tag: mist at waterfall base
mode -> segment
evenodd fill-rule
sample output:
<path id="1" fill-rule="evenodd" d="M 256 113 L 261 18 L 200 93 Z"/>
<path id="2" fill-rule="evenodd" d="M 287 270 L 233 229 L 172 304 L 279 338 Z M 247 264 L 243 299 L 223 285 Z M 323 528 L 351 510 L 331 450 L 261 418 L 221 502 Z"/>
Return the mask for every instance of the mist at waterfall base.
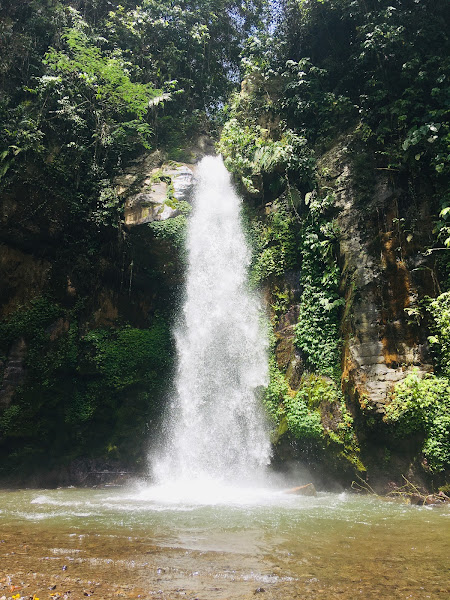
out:
<path id="1" fill-rule="evenodd" d="M 267 486 L 267 468 L 271 454 L 269 431 L 262 404 L 261 392 L 268 382 L 267 337 L 264 330 L 262 306 L 256 293 L 250 291 L 248 285 L 248 270 L 251 258 L 241 223 L 241 202 L 232 185 L 231 178 L 220 157 L 204 157 L 196 171 L 197 184 L 194 195 L 186 242 L 187 268 L 184 304 L 175 333 L 178 363 L 174 394 L 169 406 L 160 447 L 151 457 L 151 467 L 156 486 L 150 491 L 172 501 L 189 499 L 203 502 L 228 501 L 254 497 L 257 489 Z"/>

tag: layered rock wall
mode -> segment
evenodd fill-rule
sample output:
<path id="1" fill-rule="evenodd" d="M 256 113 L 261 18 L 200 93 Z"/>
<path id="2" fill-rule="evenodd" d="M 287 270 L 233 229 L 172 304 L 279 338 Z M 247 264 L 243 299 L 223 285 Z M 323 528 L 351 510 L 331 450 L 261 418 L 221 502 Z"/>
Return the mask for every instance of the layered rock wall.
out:
<path id="1" fill-rule="evenodd" d="M 423 250 L 430 241 L 433 227 L 429 196 L 425 193 L 412 198 L 388 172 L 374 168 L 369 159 L 361 175 L 361 166 L 357 166 L 353 158 L 358 149 L 348 150 L 352 143 L 352 138 L 342 141 L 319 160 L 319 172 L 326 173 L 320 182 L 321 187 L 333 193 L 339 229 L 339 246 L 342 271 L 342 292 L 346 300 L 342 324 L 344 343 L 343 370 L 343 391 L 363 409 L 368 407 L 382 413 L 392 387 L 414 370 L 420 373 L 433 372 L 427 341 L 427 329 L 420 326 L 420 299 L 427 295 L 434 296 L 438 293 L 433 275 L 433 264 Z M 372 180 L 367 181 L 367 172 L 375 174 Z"/>

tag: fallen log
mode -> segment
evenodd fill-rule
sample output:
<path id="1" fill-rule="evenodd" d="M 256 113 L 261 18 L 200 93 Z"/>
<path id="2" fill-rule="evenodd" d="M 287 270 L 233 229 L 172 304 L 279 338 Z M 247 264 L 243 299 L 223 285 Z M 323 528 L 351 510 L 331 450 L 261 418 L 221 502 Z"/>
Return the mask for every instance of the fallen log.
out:
<path id="1" fill-rule="evenodd" d="M 310 483 L 308 483 L 308 484 L 300 486 L 295 487 L 287 490 L 284 490 L 284 493 L 289 494 L 305 496 L 316 496 L 317 493 L 314 484 Z"/>

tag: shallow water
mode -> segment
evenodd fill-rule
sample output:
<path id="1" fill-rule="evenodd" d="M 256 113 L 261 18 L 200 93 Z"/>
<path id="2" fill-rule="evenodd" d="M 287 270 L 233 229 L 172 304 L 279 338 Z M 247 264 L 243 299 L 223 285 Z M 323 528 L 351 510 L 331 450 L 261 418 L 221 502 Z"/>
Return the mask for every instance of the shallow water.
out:
<path id="1" fill-rule="evenodd" d="M 448 507 L 434 508 L 409 506 L 356 495 L 323 493 L 309 499 L 266 490 L 219 490 L 209 496 L 187 495 L 189 500 L 181 500 L 182 493 L 165 488 L 148 488 L 137 485 L 131 488 L 36 490 L 0 492 L 0 597 L 10 598 L 19 593 L 23 597 L 80 599 L 89 596 L 99 599 L 116 598 L 172 599 L 185 598 L 202 600 L 259 598 L 283 600 L 326 598 L 420 599 L 427 598 L 450 599 L 449 570 L 450 511 Z"/>

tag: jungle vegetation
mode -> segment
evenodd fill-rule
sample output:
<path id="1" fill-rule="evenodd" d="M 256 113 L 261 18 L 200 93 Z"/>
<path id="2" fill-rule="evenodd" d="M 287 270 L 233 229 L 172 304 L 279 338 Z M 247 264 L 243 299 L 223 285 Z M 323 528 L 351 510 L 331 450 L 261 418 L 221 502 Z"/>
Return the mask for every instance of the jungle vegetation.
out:
<path id="1" fill-rule="evenodd" d="M 450 287 L 450 18 L 447 0 L 242 0 L 179 0 L 0 0 L 0 190 L 4 207 L 19 202 L 24 219 L 1 228 L 0 244 L 52 261 L 54 275 L 43 293 L 29 293 L 25 302 L 9 307 L 8 285 L 0 295 L 4 309 L 0 331 L 1 376 L 14 341 L 22 337 L 27 344 L 26 379 L 7 408 L 0 407 L 1 476 L 14 475 L 44 462 L 53 467 L 84 457 L 111 459 L 136 467 L 144 453 L 138 442 L 161 413 L 165 386 L 174 363 L 170 327 L 176 305 L 157 263 L 141 265 L 141 276 L 152 282 L 153 304 L 145 313 L 128 291 L 118 264 L 139 265 L 123 227 L 123 208 L 115 192 L 114 180 L 133 159 L 159 149 L 176 161 L 201 132 L 212 136 L 248 202 L 248 230 L 254 249 L 251 279 L 254 286 L 271 285 L 274 323 L 290 301 L 281 281 L 286 272 L 298 269 L 301 294 L 295 344 L 303 356 L 307 374 L 294 394 L 271 357 L 271 379 L 265 403 L 277 426 L 309 446 L 328 447 L 362 470 L 353 422 L 340 389 L 342 340 L 340 328 L 343 306 L 336 246 L 338 237 L 332 196 L 317 189 L 317 159 L 349 131 L 358 149 L 352 160 L 359 162 L 361 211 L 376 170 L 386 171 L 413 196 L 424 184 L 430 191 L 430 204 L 434 217 L 434 236 L 425 252 L 435 253 L 440 294 L 423 303 L 422 322 L 429 329 L 436 373 L 421 382 L 410 376 L 394 392 L 384 422 L 393 436 L 419 436 L 430 470 L 443 473 L 449 464 L 449 358 L 448 295 Z M 91 289 L 101 288 L 107 278 L 113 280 L 123 298 L 120 316 L 109 326 L 92 326 Z M 320 413 L 323 398 L 343 417 L 335 430 L 324 430 Z M 69 275 L 79 291 L 76 301 L 63 291 Z M 172 253 L 170 232 L 161 232 L 166 252 Z M 268 216 L 257 207 L 270 202 L 275 208 Z M 54 323 L 63 323 L 61 333 L 55 342 Z"/>

